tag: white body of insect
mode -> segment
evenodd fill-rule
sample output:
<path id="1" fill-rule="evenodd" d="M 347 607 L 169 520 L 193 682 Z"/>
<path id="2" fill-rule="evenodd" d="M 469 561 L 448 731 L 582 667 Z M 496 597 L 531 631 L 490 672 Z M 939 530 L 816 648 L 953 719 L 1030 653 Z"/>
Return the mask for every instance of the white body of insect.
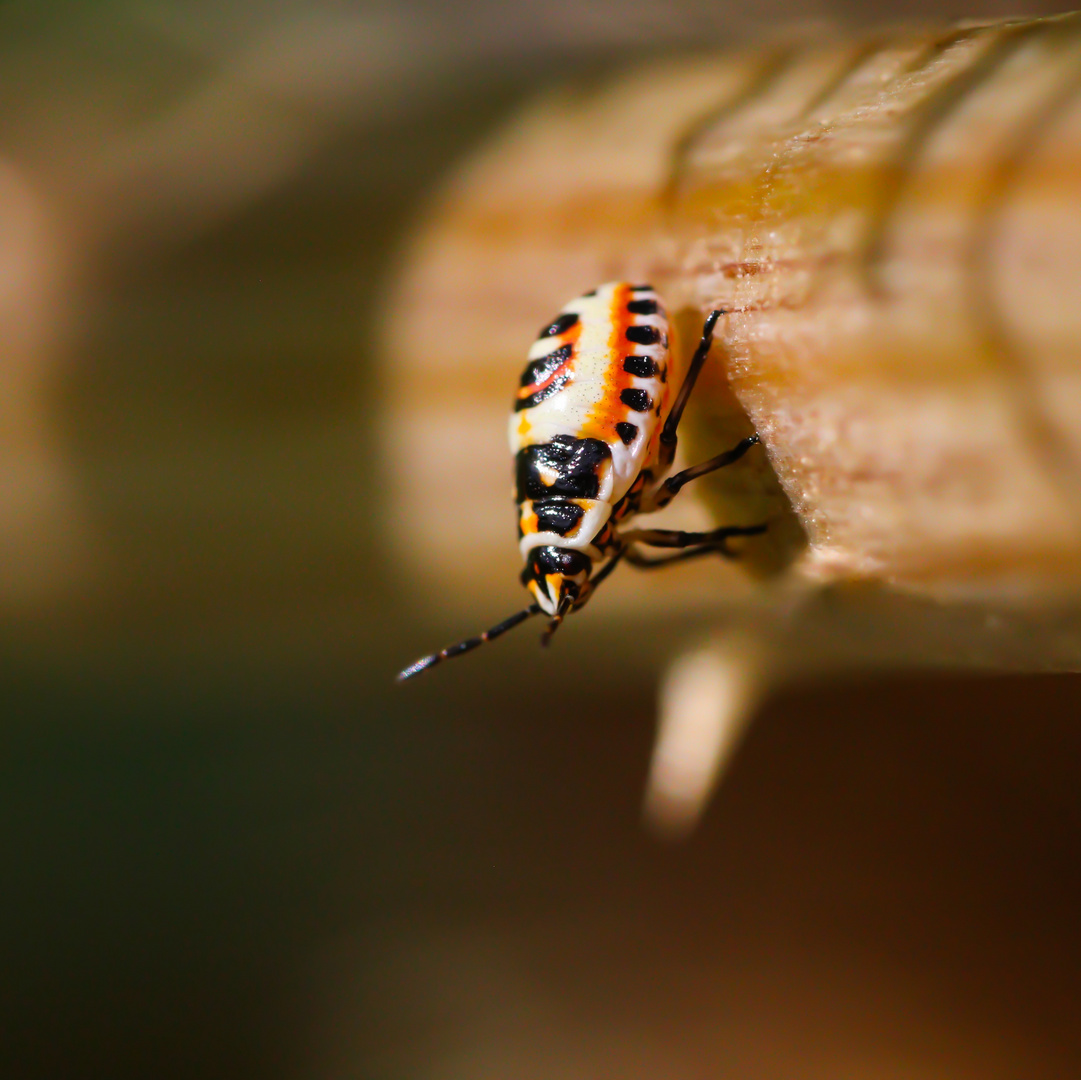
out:
<path id="1" fill-rule="evenodd" d="M 521 579 L 534 598 L 530 606 L 480 635 L 418 660 L 399 674 L 400 681 L 495 638 L 531 616 L 544 613 L 551 620 L 542 640 L 547 641 L 568 612 L 579 609 L 621 560 L 645 568 L 711 552 L 731 556 L 730 537 L 760 533 L 766 526 L 734 526 L 703 533 L 623 528 L 629 517 L 664 507 L 685 483 L 739 459 L 759 438 L 751 436 L 726 453 L 665 479 L 674 459 L 679 420 L 711 344 L 714 325 L 723 312 L 711 311 L 679 392 L 672 397 L 670 381 L 670 328 L 664 305 L 652 286 L 613 281 L 575 299 L 541 330 L 522 375 L 509 427 L 510 445 L 515 457 L 515 492 L 519 510 L 520 547 L 525 563 Z M 642 547 L 682 549 L 658 560 L 643 553 Z"/>

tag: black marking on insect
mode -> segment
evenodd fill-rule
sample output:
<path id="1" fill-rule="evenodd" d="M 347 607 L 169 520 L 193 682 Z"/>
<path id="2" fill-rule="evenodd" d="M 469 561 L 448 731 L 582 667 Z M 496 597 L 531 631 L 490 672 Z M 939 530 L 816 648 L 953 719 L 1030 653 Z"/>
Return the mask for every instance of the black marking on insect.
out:
<path id="1" fill-rule="evenodd" d="M 516 400 L 514 408 L 516 412 L 531 408 L 560 392 L 571 379 L 571 375 L 567 373 L 560 373 L 547 382 L 545 386 L 526 397 Z"/>
<path id="2" fill-rule="evenodd" d="M 657 364 L 651 357 L 634 355 L 627 355 L 623 361 L 623 371 L 640 378 L 651 378 L 657 374 Z"/>
<path id="3" fill-rule="evenodd" d="M 571 346 L 565 345 L 544 356 L 532 361 L 526 366 L 520 379 L 520 384 L 522 388 L 543 383 L 550 376 L 571 357 L 572 351 Z"/>
<path id="4" fill-rule="evenodd" d="M 631 326 L 626 329 L 625 334 L 626 339 L 636 344 L 649 345 L 656 344 L 661 341 L 661 333 L 656 327 L 650 326 Z"/>
<path id="5" fill-rule="evenodd" d="M 585 512 L 583 508 L 576 503 L 557 499 L 549 499 L 534 507 L 539 530 L 554 532 L 564 536 L 576 528 L 580 523 Z"/>
<path id="6" fill-rule="evenodd" d="M 549 353 L 530 361 L 521 375 L 519 395 L 515 402 L 514 408 L 516 412 L 531 408 L 560 392 L 566 384 L 574 378 L 571 364 L 573 357 L 573 345 L 566 344 Z"/>
<path id="7" fill-rule="evenodd" d="M 550 324 L 543 328 L 538 336 L 538 339 L 553 336 L 558 336 L 566 332 L 578 323 L 579 319 L 576 313 L 564 313 L 559 316 Z"/>
<path id="8" fill-rule="evenodd" d="M 652 529 L 623 530 L 627 519 L 662 508 L 690 481 L 737 461 L 760 440 L 753 434 L 723 454 L 665 479 L 674 459 L 680 419 L 711 346 L 715 324 L 723 311 L 711 311 L 679 392 L 669 403 L 667 314 L 652 287 L 613 281 L 579 297 L 543 329 L 523 375 L 510 428 L 519 515 L 520 546 L 525 564 L 520 577 L 535 602 L 482 634 L 420 659 L 399 674 L 399 680 L 406 680 L 446 659 L 465 653 L 540 613 L 550 618 L 541 642 L 546 644 L 568 613 L 580 609 L 622 560 L 643 569 L 709 553 L 734 558 L 729 540 L 763 533 L 765 525 L 735 526 L 699 533 Z M 565 335 L 562 346 L 546 354 L 540 342 Z M 679 550 L 658 559 L 642 553 L 648 547 Z M 622 340 L 642 346 L 646 354 L 625 355 Z M 646 385 L 628 385 L 633 378 Z"/>
<path id="9" fill-rule="evenodd" d="M 653 401 L 647 391 L 636 388 L 629 388 L 621 391 L 620 401 L 633 411 L 638 412 L 648 412 L 654 405 Z"/>
<path id="10" fill-rule="evenodd" d="M 517 454 L 516 485 L 518 501 L 547 499 L 555 497 L 592 499 L 597 497 L 600 488 L 601 466 L 611 459 L 611 449 L 606 443 L 594 438 L 580 439 L 570 435 L 557 435 L 548 442 L 526 447 Z"/>

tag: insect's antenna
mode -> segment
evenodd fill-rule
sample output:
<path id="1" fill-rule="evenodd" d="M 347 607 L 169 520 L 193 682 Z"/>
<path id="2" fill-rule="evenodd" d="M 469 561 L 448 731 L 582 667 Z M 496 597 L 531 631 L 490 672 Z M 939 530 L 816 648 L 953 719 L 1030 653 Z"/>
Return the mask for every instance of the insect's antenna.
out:
<path id="1" fill-rule="evenodd" d="M 446 659 L 454 658 L 498 637 L 507 631 L 517 626 L 528 618 L 541 612 L 539 605 L 534 603 L 487 630 L 479 636 L 464 640 L 418 660 L 400 672 L 395 681 L 402 682 L 411 678 Z"/>
<path id="2" fill-rule="evenodd" d="M 558 607 L 556 612 L 552 617 L 547 628 L 543 633 L 540 640 L 542 646 L 546 647 L 549 643 L 552 636 L 558 628 L 567 612 L 569 611 L 573 603 L 573 597 L 569 595 L 563 597 Z"/>

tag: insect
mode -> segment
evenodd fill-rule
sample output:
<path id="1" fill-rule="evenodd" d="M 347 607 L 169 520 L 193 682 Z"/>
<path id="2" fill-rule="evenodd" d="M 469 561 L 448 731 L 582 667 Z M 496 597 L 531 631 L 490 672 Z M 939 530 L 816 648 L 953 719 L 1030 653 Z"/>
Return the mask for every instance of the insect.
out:
<path id="1" fill-rule="evenodd" d="M 729 538 L 763 533 L 766 525 L 724 527 L 708 532 L 624 528 L 631 517 L 664 508 L 686 483 L 739 460 L 759 439 L 757 434 L 741 440 L 734 448 L 665 479 L 676 454 L 678 425 L 712 343 L 715 324 L 725 311 L 711 311 L 680 389 L 671 402 L 669 324 L 663 302 L 651 286 L 612 281 L 572 301 L 539 333 L 522 376 L 509 426 L 510 447 L 515 457 L 520 546 L 525 563 L 520 579 L 534 598 L 529 606 L 482 633 L 418 660 L 397 675 L 401 682 L 445 660 L 465 653 L 542 613 L 550 618 L 541 643 L 546 644 L 569 612 L 579 610 L 621 561 L 643 568 L 653 568 L 712 552 L 733 558 Z M 642 551 L 651 548 L 679 550 L 659 557 Z"/>

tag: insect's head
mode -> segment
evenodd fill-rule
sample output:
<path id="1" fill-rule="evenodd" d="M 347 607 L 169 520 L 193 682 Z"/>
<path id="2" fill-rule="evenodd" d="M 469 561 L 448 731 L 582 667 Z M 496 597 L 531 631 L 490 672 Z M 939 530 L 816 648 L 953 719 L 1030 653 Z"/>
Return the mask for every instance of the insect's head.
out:
<path id="1" fill-rule="evenodd" d="M 542 643 L 546 644 L 567 613 L 583 605 L 591 592 L 589 581 L 592 570 L 592 558 L 578 550 L 550 545 L 536 547 L 529 551 L 526 564 L 521 574 L 521 581 L 531 593 L 541 611 L 550 616 L 549 626 L 542 638 Z"/>
<path id="2" fill-rule="evenodd" d="M 584 605 L 595 585 L 590 580 L 592 560 L 580 551 L 552 546 L 545 546 L 532 549 L 521 578 L 536 600 L 526 608 L 479 635 L 422 658 L 399 673 L 398 681 L 409 679 L 442 661 L 465 653 L 499 636 L 535 615 L 546 614 L 550 616 L 549 625 L 541 641 L 546 643 L 569 611 Z"/>
<path id="3" fill-rule="evenodd" d="M 586 588 L 592 569 L 592 560 L 584 553 L 575 549 L 546 545 L 533 548 L 528 554 L 526 564 L 521 573 L 521 581 L 531 593 L 542 611 L 550 616 L 556 616 L 562 607 L 564 612 L 577 605 L 580 598 L 583 602 L 587 594 Z"/>

